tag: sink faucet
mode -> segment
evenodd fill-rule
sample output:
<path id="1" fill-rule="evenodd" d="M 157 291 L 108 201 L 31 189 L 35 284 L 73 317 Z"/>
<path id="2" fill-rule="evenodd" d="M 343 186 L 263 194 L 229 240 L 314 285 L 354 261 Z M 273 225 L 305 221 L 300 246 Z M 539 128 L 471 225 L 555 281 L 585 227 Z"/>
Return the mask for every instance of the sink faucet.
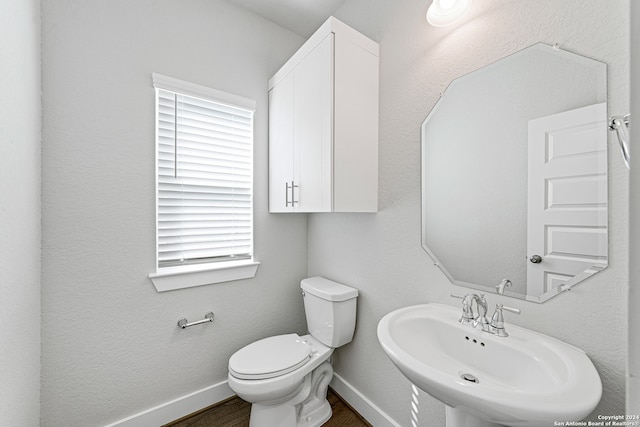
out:
<path id="1" fill-rule="evenodd" d="M 489 322 L 486 316 L 487 314 L 487 302 L 483 294 L 478 295 L 476 294 L 467 294 L 463 299 L 462 305 L 463 307 L 463 314 L 459 321 L 463 324 L 475 327 L 480 326 L 482 330 L 488 332 L 489 330 Z M 473 302 L 475 301 L 477 308 L 477 315 L 474 315 L 473 308 Z"/>
<path id="2" fill-rule="evenodd" d="M 509 336 L 504 327 L 504 323 L 503 310 L 518 314 L 522 312 L 518 309 L 504 306 L 503 304 L 496 304 L 496 309 L 492 317 L 490 323 L 487 317 L 487 302 L 483 294 L 467 294 L 463 297 L 451 294 L 451 296 L 462 299 L 462 315 L 458 322 L 475 328 L 480 326 L 481 330 L 501 337 Z M 474 315 L 473 304 L 475 301 L 478 313 Z"/>

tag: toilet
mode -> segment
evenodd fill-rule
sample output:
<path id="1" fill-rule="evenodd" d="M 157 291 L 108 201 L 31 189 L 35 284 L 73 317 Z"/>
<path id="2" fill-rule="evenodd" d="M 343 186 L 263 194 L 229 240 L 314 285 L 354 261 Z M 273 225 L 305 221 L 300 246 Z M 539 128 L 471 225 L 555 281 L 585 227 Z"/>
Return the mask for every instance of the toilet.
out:
<path id="1" fill-rule="evenodd" d="M 326 398 L 327 389 L 333 375 L 333 370 L 330 359 L 334 349 L 351 342 L 355 328 L 357 289 L 320 277 L 314 277 L 301 280 L 301 286 L 309 335 L 286 334 L 269 337 L 247 345 L 232 355 L 229 361 L 228 385 L 239 397 L 251 404 L 250 427 L 314 427 L 322 425 L 331 417 L 331 407 Z"/>

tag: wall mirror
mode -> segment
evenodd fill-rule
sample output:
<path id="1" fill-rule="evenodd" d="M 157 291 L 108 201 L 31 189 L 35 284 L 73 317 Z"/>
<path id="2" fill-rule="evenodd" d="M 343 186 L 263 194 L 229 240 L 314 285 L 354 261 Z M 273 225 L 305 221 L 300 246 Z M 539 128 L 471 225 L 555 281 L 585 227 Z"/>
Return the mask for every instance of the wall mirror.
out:
<path id="1" fill-rule="evenodd" d="M 503 294 L 536 302 L 543 302 L 605 268 L 608 262 L 607 151 L 606 64 L 545 44 L 539 43 L 453 81 L 422 124 L 422 244 L 428 254 L 454 284 L 495 293 L 499 284 L 509 282 Z"/>

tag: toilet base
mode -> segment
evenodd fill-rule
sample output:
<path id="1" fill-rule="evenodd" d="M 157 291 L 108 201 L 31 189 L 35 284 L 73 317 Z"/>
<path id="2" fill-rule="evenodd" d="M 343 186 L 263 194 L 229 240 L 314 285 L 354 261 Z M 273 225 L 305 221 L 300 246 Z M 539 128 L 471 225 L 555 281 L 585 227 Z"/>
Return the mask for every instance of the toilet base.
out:
<path id="1" fill-rule="evenodd" d="M 249 427 L 283 426 L 296 426 L 296 415 L 295 406 L 285 404 L 275 405 L 268 405 L 252 404 L 251 409 Z"/>
<path id="2" fill-rule="evenodd" d="M 332 415 L 332 411 L 329 402 L 325 400 L 323 404 L 319 407 L 309 413 L 304 417 L 300 417 L 298 418 L 296 427 L 319 427 L 330 419 Z"/>
<path id="3" fill-rule="evenodd" d="M 332 412 L 331 407 L 326 398 L 328 386 L 333 374 L 333 369 L 329 361 L 323 363 L 307 376 L 301 389 L 294 397 L 287 401 L 273 405 L 255 403 L 251 405 L 250 427 L 319 427 L 331 418 Z"/>
<path id="4" fill-rule="evenodd" d="M 331 407 L 326 398 L 329 384 L 333 376 L 333 369 L 330 362 L 325 362 L 312 372 L 311 387 L 311 392 L 309 396 L 299 408 L 296 427 L 319 427 L 331 418 L 332 412 Z"/>
<path id="5" fill-rule="evenodd" d="M 249 427 L 281 426 L 282 427 L 319 427 L 329 420 L 333 414 L 329 402 L 325 400 L 324 404 L 308 413 L 302 418 L 297 417 L 296 412 L 296 407 L 289 405 L 280 405 L 274 406 L 253 404 L 251 408 L 250 421 Z"/>

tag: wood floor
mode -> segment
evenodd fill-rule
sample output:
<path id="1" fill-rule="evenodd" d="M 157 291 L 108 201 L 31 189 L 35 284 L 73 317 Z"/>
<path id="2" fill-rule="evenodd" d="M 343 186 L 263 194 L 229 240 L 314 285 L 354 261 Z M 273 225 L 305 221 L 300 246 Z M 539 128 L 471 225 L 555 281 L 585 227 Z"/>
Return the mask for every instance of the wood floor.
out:
<path id="1" fill-rule="evenodd" d="M 170 423 L 161 427 L 245 427 L 249 426 L 250 404 L 237 397 L 234 397 L 225 401 Z M 373 427 L 367 422 L 330 389 L 327 398 L 331 405 L 333 414 L 330 420 L 323 425 L 323 427 Z"/>

